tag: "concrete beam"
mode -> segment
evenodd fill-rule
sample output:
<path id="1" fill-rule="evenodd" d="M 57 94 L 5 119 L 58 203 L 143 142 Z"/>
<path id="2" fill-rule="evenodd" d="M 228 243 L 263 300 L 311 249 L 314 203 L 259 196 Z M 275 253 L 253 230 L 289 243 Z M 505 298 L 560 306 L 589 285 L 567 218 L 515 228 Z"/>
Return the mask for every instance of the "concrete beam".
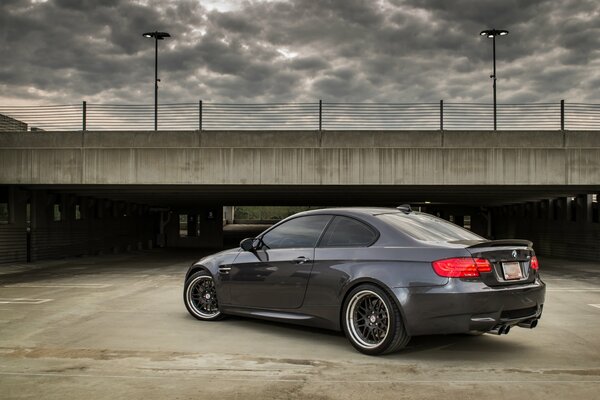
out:
<path id="1" fill-rule="evenodd" d="M 333 185 L 598 185 L 600 181 L 600 132 L 545 131 L 505 132 L 366 131 L 212 132 L 84 132 L 0 133 L 0 184 L 120 184 Z"/>

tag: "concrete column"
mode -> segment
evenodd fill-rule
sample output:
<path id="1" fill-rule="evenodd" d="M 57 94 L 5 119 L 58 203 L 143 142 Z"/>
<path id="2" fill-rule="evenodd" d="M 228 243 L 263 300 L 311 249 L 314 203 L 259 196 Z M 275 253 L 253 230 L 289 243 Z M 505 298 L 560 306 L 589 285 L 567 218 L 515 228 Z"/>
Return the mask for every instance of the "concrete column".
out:
<path id="1" fill-rule="evenodd" d="M 576 198 L 578 208 L 578 212 L 577 214 L 578 218 L 577 222 L 586 223 L 592 223 L 592 195 L 588 194 L 584 194 L 582 195 L 578 195 Z"/>
<path id="2" fill-rule="evenodd" d="M 462 215 L 455 215 L 454 218 L 454 223 L 459 226 L 463 227 L 464 225 L 464 216 Z"/>
<path id="3" fill-rule="evenodd" d="M 202 243 L 209 247 L 219 248 L 223 246 L 223 227 L 222 223 L 223 215 L 223 206 L 213 206 L 211 207 L 205 207 L 199 215 L 200 227 L 200 236 Z"/>
<path id="4" fill-rule="evenodd" d="M 15 187 L 9 187 L 7 199 L 8 205 L 8 222 L 0 224 L 0 263 L 19 262 L 25 262 L 27 253 L 26 213 L 27 193 Z"/>
<path id="5" fill-rule="evenodd" d="M 225 224 L 232 224 L 234 223 L 235 215 L 235 207 L 233 206 L 224 206 L 223 209 L 223 220 Z"/>
<path id="6" fill-rule="evenodd" d="M 187 217 L 187 236 L 190 237 L 194 237 L 198 236 L 198 216 L 194 214 L 188 214 Z"/>
<path id="7" fill-rule="evenodd" d="M 160 213 L 159 232 L 157 238 L 157 247 L 167 247 L 167 239 L 168 235 L 172 241 L 179 237 L 179 226 L 178 215 L 171 211 L 161 211 Z M 172 231 L 168 228 L 172 225 L 176 226 Z"/>
<path id="8" fill-rule="evenodd" d="M 490 211 L 486 210 L 481 210 L 471 215 L 471 231 L 482 236 L 489 238 L 491 234 L 490 217 L 489 218 Z"/>
<path id="9" fill-rule="evenodd" d="M 544 221 L 548 221 L 550 218 L 550 201 L 546 199 L 545 199 L 541 201 L 542 212 L 541 219 Z"/>

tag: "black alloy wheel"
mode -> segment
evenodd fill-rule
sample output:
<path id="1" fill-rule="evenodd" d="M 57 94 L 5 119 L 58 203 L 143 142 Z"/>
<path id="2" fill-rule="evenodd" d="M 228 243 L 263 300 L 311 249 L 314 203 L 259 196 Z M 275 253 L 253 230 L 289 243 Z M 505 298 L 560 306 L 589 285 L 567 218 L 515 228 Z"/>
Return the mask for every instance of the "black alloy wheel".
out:
<path id="1" fill-rule="evenodd" d="M 365 354 L 372 355 L 394 352 L 404 347 L 410 339 L 404 327 L 401 315 L 397 306 L 382 289 L 374 285 L 366 284 L 353 289 L 348 295 L 343 308 L 343 326 L 345 334 L 356 349 Z"/>
<path id="2" fill-rule="evenodd" d="M 184 289 L 184 302 L 191 315 L 200 320 L 209 321 L 221 319 L 223 316 L 219 308 L 217 294 L 214 282 L 212 276 L 207 272 L 201 271 L 194 274 L 186 281 Z"/>

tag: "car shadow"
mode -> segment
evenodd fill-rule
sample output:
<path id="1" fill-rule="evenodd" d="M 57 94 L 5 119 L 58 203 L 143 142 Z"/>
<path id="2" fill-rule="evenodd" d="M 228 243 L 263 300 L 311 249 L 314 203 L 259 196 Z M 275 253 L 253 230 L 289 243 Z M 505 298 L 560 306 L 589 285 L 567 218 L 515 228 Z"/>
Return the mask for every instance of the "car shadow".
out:
<path id="1" fill-rule="evenodd" d="M 430 335 L 413 337 L 405 348 L 397 352 L 383 356 L 386 360 L 439 361 L 475 360 L 480 361 L 492 360 L 497 361 L 514 359 L 514 355 L 528 349 L 526 346 L 506 335 L 485 334 L 477 336 L 465 334 L 450 334 L 446 335 Z M 280 335 L 303 342 L 309 345 L 316 342 L 336 347 L 341 351 L 346 351 L 351 355 L 361 355 L 350 344 L 343 333 L 319 328 L 291 324 L 283 322 L 264 320 L 234 316 L 228 316 L 222 323 L 234 327 L 256 330 L 263 334 Z"/>
<path id="2" fill-rule="evenodd" d="M 409 357 L 416 360 L 449 361 L 461 360 L 464 361 L 483 361 L 490 360 L 499 361 L 504 359 L 508 360 L 513 359 L 515 354 L 523 352 L 527 347 L 506 335 L 499 336 L 494 334 L 485 334 L 478 336 L 474 336 L 466 334 L 449 334 L 447 335 L 430 335 L 413 337 L 407 347 L 397 353 L 388 355 L 389 358 L 405 358 Z"/>

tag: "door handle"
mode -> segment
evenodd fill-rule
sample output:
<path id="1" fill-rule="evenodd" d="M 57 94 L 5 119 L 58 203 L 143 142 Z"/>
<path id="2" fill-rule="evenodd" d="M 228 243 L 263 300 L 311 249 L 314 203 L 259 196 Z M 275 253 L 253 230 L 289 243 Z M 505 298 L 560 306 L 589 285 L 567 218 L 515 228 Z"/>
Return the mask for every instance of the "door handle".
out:
<path id="1" fill-rule="evenodd" d="M 300 256 L 296 258 L 295 257 L 294 262 L 297 264 L 303 264 L 307 262 L 310 262 L 310 259 L 304 256 Z"/>

